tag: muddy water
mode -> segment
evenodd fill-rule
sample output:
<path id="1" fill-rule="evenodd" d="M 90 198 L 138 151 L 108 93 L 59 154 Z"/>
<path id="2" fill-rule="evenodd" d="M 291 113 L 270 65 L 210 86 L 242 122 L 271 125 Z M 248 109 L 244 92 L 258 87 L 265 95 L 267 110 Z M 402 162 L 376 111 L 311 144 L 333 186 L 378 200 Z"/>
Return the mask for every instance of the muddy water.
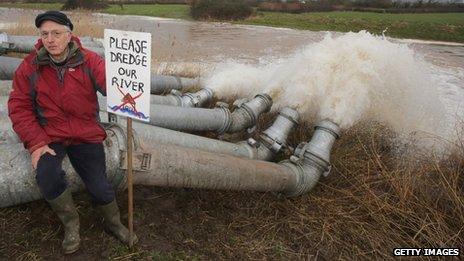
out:
<path id="1" fill-rule="evenodd" d="M 230 58 L 244 62 L 256 62 L 262 59 L 270 59 L 285 56 L 310 43 L 321 41 L 327 32 L 317 32 L 259 26 L 237 25 L 232 25 L 228 23 L 216 23 L 194 22 L 181 20 L 135 16 L 120 16 L 101 14 L 92 14 L 92 24 L 106 28 L 149 32 L 153 34 L 154 58 L 159 61 L 182 62 L 219 62 Z M 431 45 L 426 42 L 399 40 L 409 43 L 412 47 L 425 55 L 427 60 L 439 65 L 464 68 L 464 45 L 450 46 L 435 44 Z M 32 25 L 34 17 L 41 11 L 0 8 L 0 30 L 9 27 L 14 26 L 18 23 L 30 22 Z M 332 33 L 336 35 L 341 33 Z"/>

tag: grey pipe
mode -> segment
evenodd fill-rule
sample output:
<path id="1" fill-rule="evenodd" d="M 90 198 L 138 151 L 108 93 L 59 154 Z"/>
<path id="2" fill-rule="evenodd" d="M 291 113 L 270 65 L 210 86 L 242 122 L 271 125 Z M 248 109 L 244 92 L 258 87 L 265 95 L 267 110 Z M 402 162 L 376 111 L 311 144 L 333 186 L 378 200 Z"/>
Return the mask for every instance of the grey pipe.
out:
<path id="1" fill-rule="evenodd" d="M 172 90 L 186 90 L 190 89 L 194 87 L 200 86 L 200 82 L 199 78 L 187 78 L 175 76 L 168 76 L 152 74 L 151 77 L 151 94 L 160 94 L 168 92 Z"/>
<path id="2" fill-rule="evenodd" d="M 330 162 L 328 156 L 335 140 L 338 136 L 339 126 L 329 121 L 324 121 L 317 125 L 314 136 L 309 143 L 304 143 L 298 153 L 292 156 L 292 160 L 283 161 L 278 164 L 267 162 L 244 159 L 222 154 L 218 154 L 173 146 L 160 144 L 154 144 L 146 148 L 152 155 L 153 171 L 139 172 L 134 177 L 134 183 L 147 185 L 177 187 L 201 188 L 214 189 L 268 191 L 281 192 L 288 196 L 298 196 L 311 190 L 322 175 L 330 170 Z"/>
<path id="3" fill-rule="evenodd" d="M 17 68 L 20 64 L 22 60 L 18 58 L 14 58 L 10 57 L 0 56 L 0 80 L 12 80 L 15 72 Z"/>
<path id="4" fill-rule="evenodd" d="M 298 114 L 295 110 L 288 108 L 283 108 L 272 125 L 259 136 L 257 141 L 251 138 L 246 141 L 236 143 L 232 143 L 171 130 L 154 126 L 150 126 L 136 121 L 133 122 L 133 128 L 144 144 L 156 144 L 160 143 L 174 145 L 206 151 L 234 156 L 267 161 L 271 160 L 279 153 L 287 138 L 290 132 L 298 122 Z M 4 112 L 0 120 L 6 119 L 7 123 L 2 125 L 5 129 L 0 131 L 0 144 L 13 143 L 17 143 L 21 141 L 11 129 L 11 123 Z M 125 127 L 126 122 L 125 117 L 118 117 L 118 123 Z M 107 113 L 101 113 L 100 117 L 103 121 L 107 120 Z M 6 97 L 1 97 L 0 100 L 6 100 Z"/>
<path id="5" fill-rule="evenodd" d="M 298 122 L 298 114 L 295 110 L 288 108 L 283 108 L 280 112 L 277 118 L 273 124 L 259 136 L 257 141 L 251 138 L 246 141 L 236 143 L 232 143 L 180 132 L 153 126 L 148 126 L 145 124 L 134 121 L 133 127 L 137 134 L 143 142 L 143 144 L 160 144 L 158 143 L 181 146 L 188 148 L 198 149 L 210 152 L 230 155 L 238 157 L 268 161 L 273 159 L 276 155 L 286 143 L 286 140 L 290 132 Z M 126 122 L 124 118 L 120 117 L 118 120 L 124 127 Z"/>
<path id="6" fill-rule="evenodd" d="M 10 80 L 0 80 L 0 96 L 8 96 L 11 90 L 12 86 L 12 81 Z"/>
<path id="7" fill-rule="evenodd" d="M 37 200 L 43 198 L 36 184 L 35 175 L 31 165 L 30 155 L 24 148 L 22 144 L 18 143 L 14 144 L 6 144 L 0 145 L 0 178 L 0 208 Z M 125 188 L 125 178 L 124 171 L 118 168 L 120 161 L 120 149 L 125 149 L 124 133 L 116 133 L 121 130 L 117 128 L 112 128 L 107 130 L 108 138 L 104 143 L 105 147 L 107 167 L 108 169 L 107 176 L 114 188 Z M 84 190 L 84 186 L 82 182 L 71 166 L 67 156 L 63 163 L 63 169 L 67 173 L 66 177 L 69 186 L 72 191 Z"/>
<path id="8" fill-rule="evenodd" d="M 170 76 L 151 74 L 151 88 L 150 92 L 153 94 L 159 94 L 168 92 L 174 89 L 177 90 L 181 90 L 190 89 L 194 87 L 199 86 L 199 78 L 183 78 L 175 76 Z M 22 59 L 3 56 L 0 56 L 0 80 L 12 80 L 16 69 L 22 61 Z"/>
<path id="9" fill-rule="evenodd" d="M 186 93 L 182 94 L 182 93 L 176 90 L 172 90 L 170 94 L 164 96 L 156 95 L 151 95 L 150 103 L 154 104 L 174 106 L 189 107 L 201 107 L 207 103 L 210 102 L 213 97 L 213 90 L 206 88 L 204 88 L 194 93 Z"/>
<path id="10" fill-rule="evenodd" d="M 188 131 L 214 131 L 220 133 L 233 133 L 241 131 L 248 128 L 254 127 L 257 123 L 259 115 L 269 111 L 272 105 L 272 99 L 266 94 L 260 94 L 250 101 L 240 103 L 232 114 L 227 108 L 203 109 L 205 108 L 190 108 L 151 104 L 150 109 L 150 125 L 161 127 L 173 130 Z M 102 111 L 106 111 L 106 98 L 99 98 L 100 107 Z"/>
<path id="11" fill-rule="evenodd" d="M 24 53 L 29 53 L 35 49 L 35 44 L 38 40 L 38 36 L 26 36 L 8 35 L 2 32 L 0 39 L 0 44 L 3 48 L 3 53 L 11 52 Z M 104 51 L 103 44 L 89 37 L 81 37 L 80 39 L 81 43 L 84 47 L 97 53 L 101 56 L 104 56 Z"/>
<path id="12" fill-rule="evenodd" d="M 267 162 L 250 160 L 227 155 L 207 152 L 165 144 L 145 144 L 145 152 L 149 154 L 150 163 L 144 165 L 145 171 L 141 171 L 136 163 L 135 167 L 134 184 L 162 186 L 236 190 L 274 191 L 283 193 L 289 196 L 296 196 L 307 192 L 316 184 L 322 173 L 330 169 L 329 154 L 335 140 L 338 136 L 339 129 L 337 125 L 326 121 L 317 126 L 313 139 L 308 143 L 303 145 L 290 161 L 284 161 L 278 164 Z M 36 200 L 42 197 L 37 187 L 31 166 L 29 153 L 19 144 L 0 145 L 0 170 L 0 208 Z M 120 168 L 124 155 L 120 153 L 125 150 L 126 137 L 122 128 L 114 125 L 107 129 L 108 137 L 104 143 L 106 154 L 108 178 L 115 187 L 123 188 L 125 184 L 124 173 Z M 68 173 L 67 177 L 70 188 L 74 191 L 83 189 L 82 184 L 66 159 L 62 168 Z"/>

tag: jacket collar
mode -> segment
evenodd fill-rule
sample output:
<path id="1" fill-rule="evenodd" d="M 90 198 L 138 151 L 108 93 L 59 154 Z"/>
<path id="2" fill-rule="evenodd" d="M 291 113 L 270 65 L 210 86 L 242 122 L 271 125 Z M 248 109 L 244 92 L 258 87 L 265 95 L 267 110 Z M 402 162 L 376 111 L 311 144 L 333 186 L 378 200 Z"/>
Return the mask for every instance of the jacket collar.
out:
<path id="1" fill-rule="evenodd" d="M 68 43 L 69 52 L 66 64 L 63 66 L 70 67 L 76 67 L 84 62 L 84 56 L 82 52 L 82 46 L 78 37 L 72 36 L 69 45 Z M 48 65 L 53 65 L 52 61 L 48 54 L 48 53 L 43 44 L 42 39 L 39 39 L 35 46 L 36 56 L 33 62 L 39 66 Z"/>

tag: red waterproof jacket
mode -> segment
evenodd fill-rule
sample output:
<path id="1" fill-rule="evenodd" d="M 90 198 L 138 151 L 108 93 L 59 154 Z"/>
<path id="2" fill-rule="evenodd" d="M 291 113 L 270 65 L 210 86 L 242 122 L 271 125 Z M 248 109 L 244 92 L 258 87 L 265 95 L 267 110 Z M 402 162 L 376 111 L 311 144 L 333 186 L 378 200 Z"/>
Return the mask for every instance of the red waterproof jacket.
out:
<path id="1" fill-rule="evenodd" d="M 70 53 L 68 60 L 64 65 L 58 67 L 54 65 L 47 53 L 40 39 L 36 45 L 36 50 L 32 52 L 25 58 L 16 71 L 13 82 L 13 89 L 10 95 L 8 103 L 9 115 L 13 124 L 13 128 L 27 149 L 31 152 L 51 142 L 61 142 L 65 144 L 92 143 L 102 142 L 106 137 L 106 133 L 99 123 L 99 108 L 96 90 L 106 96 L 105 80 L 105 69 L 104 60 L 95 53 L 83 48 L 78 38 L 73 36 L 69 45 Z"/>

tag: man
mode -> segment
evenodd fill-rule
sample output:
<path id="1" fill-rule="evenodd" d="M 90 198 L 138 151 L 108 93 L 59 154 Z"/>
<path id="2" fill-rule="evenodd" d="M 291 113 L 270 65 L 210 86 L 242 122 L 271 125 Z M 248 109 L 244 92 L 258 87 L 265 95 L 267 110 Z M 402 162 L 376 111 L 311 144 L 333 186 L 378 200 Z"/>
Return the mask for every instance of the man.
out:
<path id="1" fill-rule="evenodd" d="M 106 95 L 104 60 L 96 54 L 82 47 L 78 38 L 72 35 L 73 25 L 66 15 L 58 11 L 48 11 L 36 17 L 35 24 L 39 31 L 40 37 L 33 51 L 27 56 L 15 72 L 13 87 L 8 103 L 9 115 L 13 124 L 13 128 L 31 154 L 32 165 L 36 172 L 36 180 L 41 192 L 64 225 L 64 238 L 62 245 L 64 253 L 68 254 L 77 251 L 80 243 L 79 230 L 79 218 L 66 182 L 62 164 L 65 154 L 69 157 L 71 164 L 83 181 L 93 201 L 101 212 L 110 231 L 122 242 L 129 243 L 129 233 L 127 228 L 122 225 L 114 191 L 106 177 L 105 153 L 102 142 L 106 137 L 106 133 L 99 123 L 98 105 L 96 91 Z M 134 242 L 138 239 L 134 237 Z"/>

